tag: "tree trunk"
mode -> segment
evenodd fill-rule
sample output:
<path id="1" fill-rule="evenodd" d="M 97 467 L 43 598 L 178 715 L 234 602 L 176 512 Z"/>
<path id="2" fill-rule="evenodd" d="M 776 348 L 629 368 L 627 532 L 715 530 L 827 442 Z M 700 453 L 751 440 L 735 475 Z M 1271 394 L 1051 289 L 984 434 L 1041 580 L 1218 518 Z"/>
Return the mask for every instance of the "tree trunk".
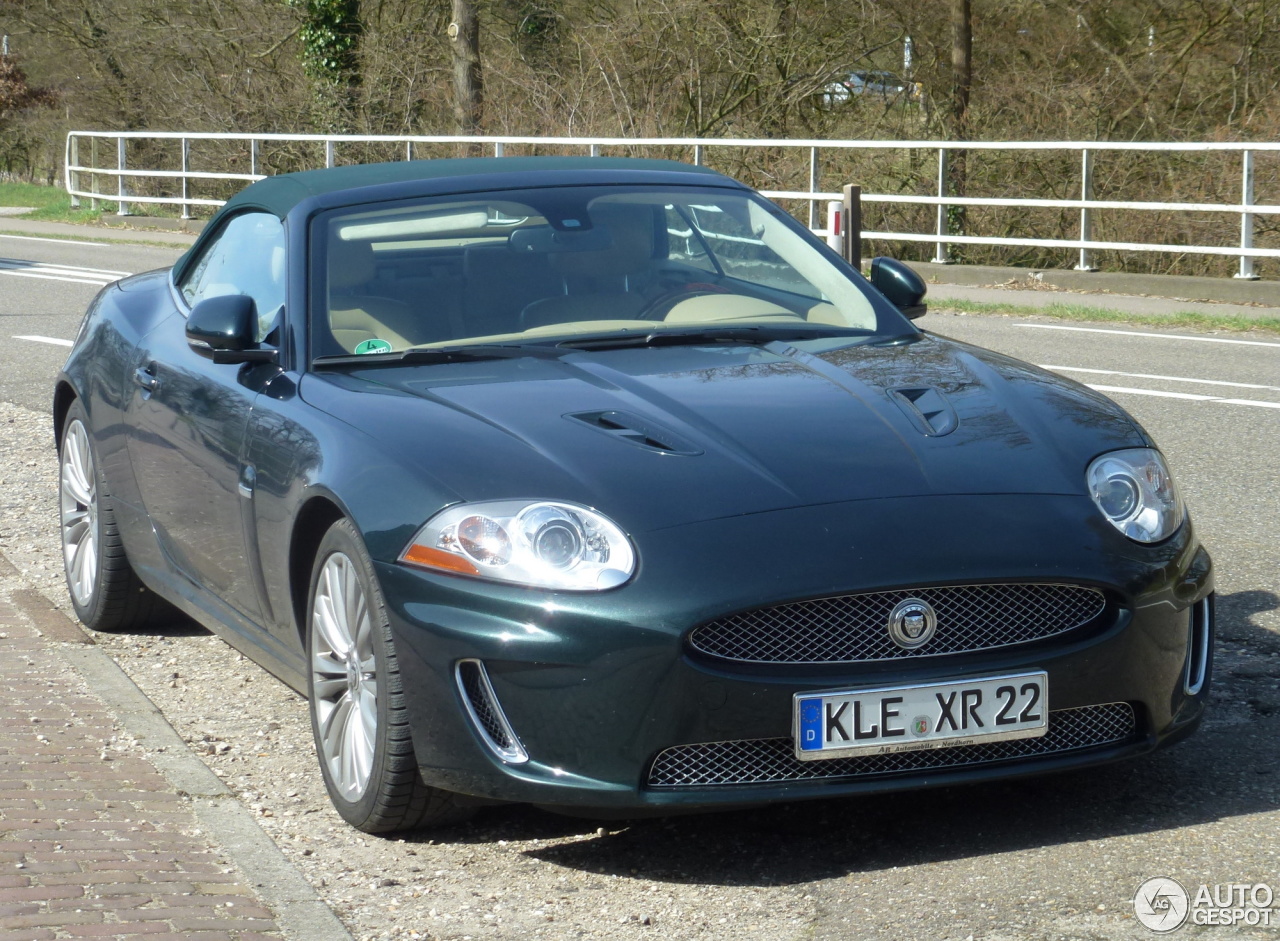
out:
<path id="1" fill-rule="evenodd" d="M 952 90 L 948 119 L 948 130 L 951 141 L 961 141 L 969 139 L 969 107 L 972 79 L 972 21 L 970 0 L 951 0 L 952 64 Z M 967 152 L 963 150 L 952 150 L 949 155 L 948 172 L 949 194 L 959 196 L 965 195 L 967 178 Z M 948 229 L 953 234 L 964 234 L 966 226 L 965 206 L 948 206 Z M 948 256 L 957 261 L 961 252 L 957 246 L 950 246 Z"/>
<path id="2" fill-rule="evenodd" d="M 454 111 L 456 132 L 460 134 L 476 134 L 480 130 L 483 100 L 478 18 L 475 3 L 471 0 L 452 0 L 452 20 L 449 29 L 453 59 L 454 89 Z"/>

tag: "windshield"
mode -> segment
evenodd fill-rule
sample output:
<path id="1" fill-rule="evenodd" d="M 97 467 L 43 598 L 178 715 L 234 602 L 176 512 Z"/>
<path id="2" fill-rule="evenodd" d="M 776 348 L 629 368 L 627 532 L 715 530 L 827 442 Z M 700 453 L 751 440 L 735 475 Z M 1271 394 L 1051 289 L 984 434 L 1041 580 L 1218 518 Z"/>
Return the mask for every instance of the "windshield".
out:
<path id="1" fill-rule="evenodd" d="M 748 326 L 793 326 L 803 335 L 906 333 L 913 329 L 884 304 L 873 305 L 868 288 L 839 267 L 780 209 L 755 196 L 726 188 L 562 187 L 425 199 L 333 211 L 317 220 L 312 236 L 324 259 L 314 270 L 313 355 L 375 354 L 454 344 L 544 342 L 560 339 Z"/>

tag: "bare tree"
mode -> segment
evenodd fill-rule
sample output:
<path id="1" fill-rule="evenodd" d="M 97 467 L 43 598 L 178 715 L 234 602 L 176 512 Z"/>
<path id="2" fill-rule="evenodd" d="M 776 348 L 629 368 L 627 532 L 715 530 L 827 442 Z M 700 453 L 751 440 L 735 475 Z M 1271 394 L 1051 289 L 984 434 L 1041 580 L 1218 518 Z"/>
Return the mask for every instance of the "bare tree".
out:
<path id="1" fill-rule="evenodd" d="M 973 74 L 972 68 L 973 44 L 972 14 L 970 0 L 951 0 L 950 18 L 951 34 L 951 92 L 948 113 L 949 137 L 955 141 L 969 140 L 969 111 Z M 951 151 L 948 167 L 948 185 L 951 195 L 964 196 L 967 188 L 967 150 L 956 149 Z M 948 206 L 949 229 L 954 234 L 964 234 L 967 220 L 964 206 Z M 962 254 L 951 244 L 949 250 L 952 257 Z"/>
<path id="2" fill-rule="evenodd" d="M 483 104 L 483 82 L 480 49 L 480 25 L 475 3 L 471 0 L 452 0 L 452 20 L 448 29 L 453 57 L 454 111 L 456 131 L 461 134 L 474 134 L 480 132 Z"/>

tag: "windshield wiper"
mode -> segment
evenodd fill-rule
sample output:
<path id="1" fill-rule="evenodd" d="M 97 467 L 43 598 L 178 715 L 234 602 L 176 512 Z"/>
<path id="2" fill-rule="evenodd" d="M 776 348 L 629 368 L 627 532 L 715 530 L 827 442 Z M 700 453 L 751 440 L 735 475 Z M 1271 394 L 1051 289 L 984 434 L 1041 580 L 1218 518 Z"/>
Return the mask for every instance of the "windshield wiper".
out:
<path id="1" fill-rule="evenodd" d="M 617 334 L 569 339 L 558 342 L 557 347 L 582 350 L 598 350 L 637 347 L 647 347 L 725 343 L 744 344 L 765 344 L 777 341 L 837 337 L 863 337 L 868 335 L 868 330 L 825 326 L 767 325 L 704 327 L 687 330 L 656 330 L 642 334 Z"/>
<path id="2" fill-rule="evenodd" d="M 471 344 L 447 347 L 416 347 L 397 352 L 364 354 L 343 354 L 317 357 L 312 361 L 317 366 L 336 365 L 384 365 L 429 364 L 515 358 L 530 356 L 545 358 L 556 358 L 564 353 L 553 346 L 536 344 Z"/>

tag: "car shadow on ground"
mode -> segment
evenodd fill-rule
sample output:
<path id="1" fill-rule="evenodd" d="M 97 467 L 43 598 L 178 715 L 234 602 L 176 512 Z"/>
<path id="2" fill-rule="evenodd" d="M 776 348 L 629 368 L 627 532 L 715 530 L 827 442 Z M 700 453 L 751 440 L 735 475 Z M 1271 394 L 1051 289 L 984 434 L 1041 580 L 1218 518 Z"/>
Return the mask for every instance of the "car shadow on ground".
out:
<path id="1" fill-rule="evenodd" d="M 1219 643 L 1210 715 L 1197 735 L 1161 752 L 1118 764 L 1021 780 L 779 805 L 718 813 L 626 821 L 583 821 L 519 806 L 489 808 L 467 829 L 434 835 L 438 842 L 473 843 L 500 840 L 551 840 L 555 844 L 523 851 L 533 858 L 584 871 L 671 882 L 726 885 L 786 885 L 840 877 L 855 873 L 1187 827 L 1280 808 L 1280 710 L 1265 707 L 1280 691 L 1280 645 L 1276 634 L 1252 623 L 1255 614 L 1280 608 L 1280 596 L 1264 591 L 1248 591 L 1221 599 L 1219 621 L 1228 644 Z"/>
<path id="2" fill-rule="evenodd" d="M 211 635 L 213 632 L 191 618 L 181 613 L 175 611 L 172 615 L 162 618 L 155 624 L 142 628 L 132 628 L 126 632 L 130 636 L 140 637 L 169 638 L 198 637 Z"/>

